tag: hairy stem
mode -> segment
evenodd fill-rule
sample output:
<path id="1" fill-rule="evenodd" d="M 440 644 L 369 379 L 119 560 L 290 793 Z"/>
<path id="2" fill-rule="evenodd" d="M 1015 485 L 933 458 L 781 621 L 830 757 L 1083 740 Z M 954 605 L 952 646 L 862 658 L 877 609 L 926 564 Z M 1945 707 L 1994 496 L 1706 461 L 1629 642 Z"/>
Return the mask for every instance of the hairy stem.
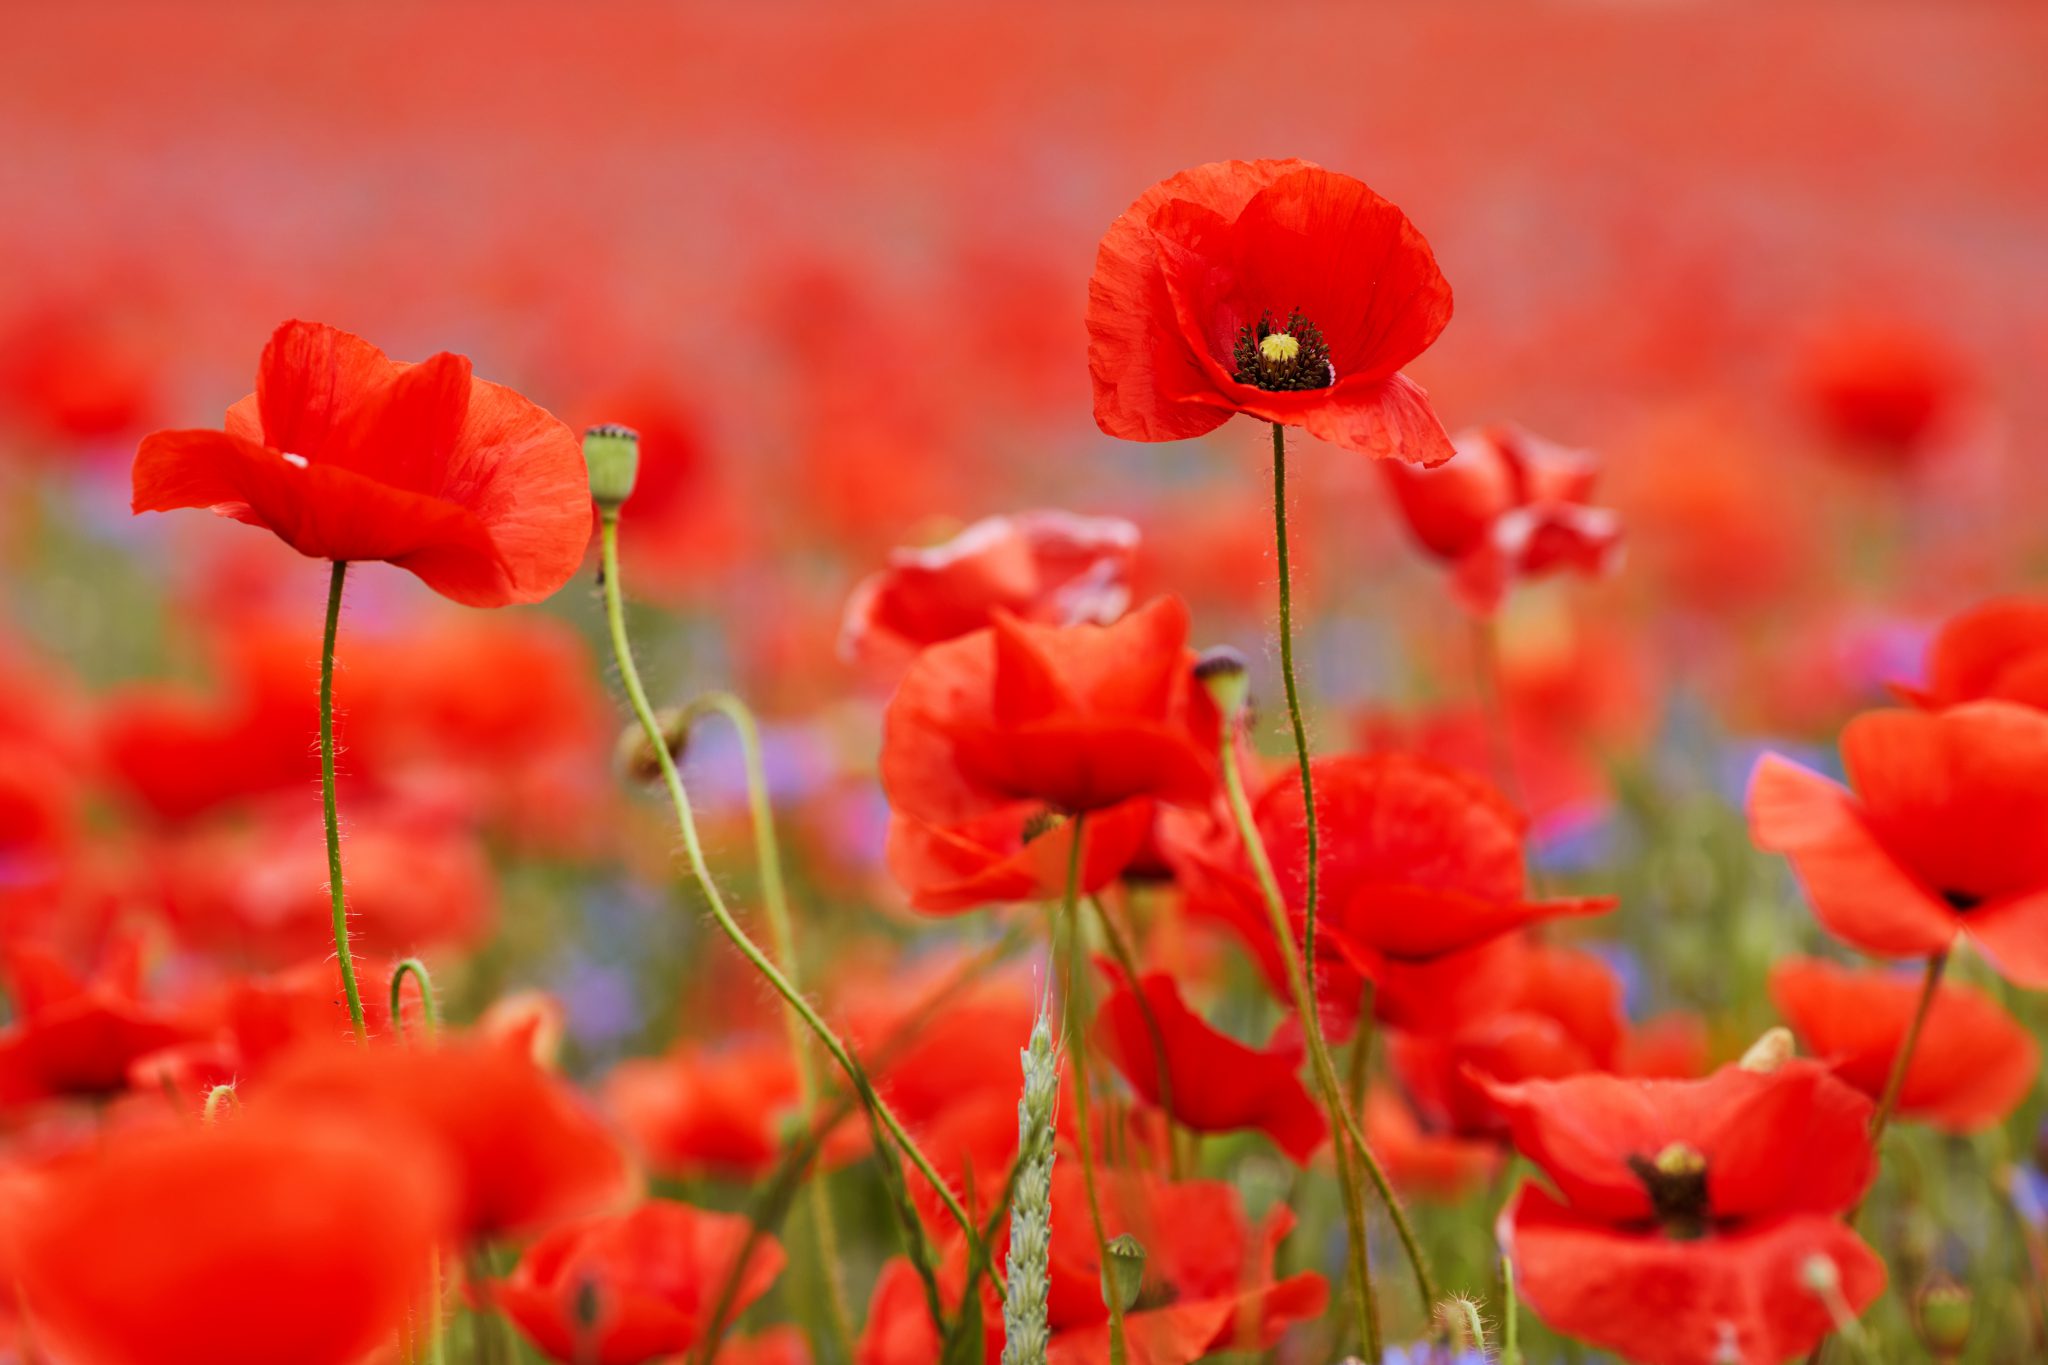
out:
<path id="1" fill-rule="evenodd" d="M 1278 590 L 1278 631 L 1281 666 L 1300 781 L 1306 827 L 1306 884 L 1304 904 L 1305 922 L 1302 955 L 1308 980 L 1315 981 L 1319 874 L 1319 831 L 1309 750 L 1293 656 L 1291 571 L 1286 498 L 1286 442 L 1284 425 L 1272 423 L 1274 516 Z"/>
<path id="2" fill-rule="evenodd" d="M 695 698 L 684 711 L 689 720 L 712 711 L 728 719 L 741 743 L 759 880 L 774 961 L 795 989 L 803 989 L 772 803 L 756 718 L 744 701 L 732 693 L 717 691 Z M 826 1318 L 840 1359 L 851 1360 L 855 1353 L 854 1333 L 842 1275 L 839 1242 L 829 1191 L 821 1175 L 815 1175 L 806 1187 L 815 1249 L 826 1290 Z M 800 1114 L 806 1125 L 815 1125 L 820 1110 L 818 1077 L 812 1042 L 802 1021 L 791 1011 L 784 1014 L 794 1061 Z"/>
<path id="3" fill-rule="evenodd" d="M 356 979 L 346 909 L 337 806 L 333 714 L 333 679 L 336 644 L 347 562 L 335 559 L 332 564 L 323 635 L 319 698 L 319 730 L 324 827 L 328 863 L 333 937 L 348 1010 L 358 1041 L 367 1039 L 367 1026 Z"/>
<path id="4" fill-rule="evenodd" d="M 987 1267 L 999 1296 L 1004 1292 L 1000 1275 L 990 1263 L 978 1228 L 891 1108 L 875 1093 L 865 1071 L 840 1038 L 744 930 L 729 910 L 706 861 L 687 792 L 637 671 L 625 625 L 617 542 L 618 511 L 609 507 L 599 519 L 603 590 L 609 633 L 616 664 L 631 707 L 657 761 L 673 805 L 691 874 L 721 930 L 737 949 L 811 1031 L 847 1077 L 858 1096 L 941 1199 L 952 1219 L 967 1239 L 971 1259 Z"/>

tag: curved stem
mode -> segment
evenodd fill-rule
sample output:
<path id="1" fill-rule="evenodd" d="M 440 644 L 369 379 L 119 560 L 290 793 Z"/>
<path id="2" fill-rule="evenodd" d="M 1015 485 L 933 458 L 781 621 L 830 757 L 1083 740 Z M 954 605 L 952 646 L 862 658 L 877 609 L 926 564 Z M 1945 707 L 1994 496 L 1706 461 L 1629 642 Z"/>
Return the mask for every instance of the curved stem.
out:
<path id="1" fill-rule="evenodd" d="M 204 1123 L 211 1125 L 217 1121 L 223 1108 L 239 1111 L 240 1101 L 235 1084 L 229 1083 L 213 1085 L 204 1098 L 201 1117 Z"/>
<path id="2" fill-rule="evenodd" d="M 1085 815 L 1077 813 L 1070 825 L 1071 842 L 1061 917 L 1066 943 L 1066 989 L 1064 993 L 1068 1055 L 1072 1058 L 1077 1110 L 1077 1124 L 1084 1185 L 1103 1275 L 1105 1300 L 1110 1316 L 1110 1365 L 1124 1365 L 1126 1354 L 1123 1305 L 1108 1278 L 1108 1237 L 1098 1195 L 1093 1145 L 1090 1090 L 1086 1061 L 1086 1034 L 1088 1019 L 1084 999 L 1083 943 L 1078 907 Z"/>
<path id="3" fill-rule="evenodd" d="M 1305 922 L 1302 953 L 1308 981 L 1315 981 L 1319 874 L 1319 832 L 1309 751 L 1293 657 L 1291 572 L 1286 501 L 1286 450 L 1284 425 L 1272 423 L 1274 520 L 1278 586 L 1278 630 L 1281 665 L 1302 792 L 1306 833 L 1306 883 L 1304 905 Z"/>
<path id="4" fill-rule="evenodd" d="M 1089 900 L 1104 931 L 1104 936 L 1113 957 L 1129 983 L 1155 1058 L 1155 1083 L 1158 1088 L 1158 1105 L 1167 1122 L 1167 1160 L 1169 1177 L 1177 1182 L 1181 1177 L 1179 1153 L 1171 1126 L 1173 1111 L 1170 1069 L 1163 1030 L 1141 983 L 1134 954 L 1099 896 L 1091 895 Z"/>
<path id="5" fill-rule="evenodd" d="M 319 698 L 319 729 L 324 826 L 328 862 L 333 936 L 348 1010 L 358 1041 L 367 1039 L 367 1027 L 354 969 L 346 910 L 337 808 L 332 694 L 335 651 L 347 561 L 335 560 L 332 565 L 323 636 Z"/>
<path id="6" fill-rule="evenodd" d="M 438 1014 L 431 978 L 423 962 L 418 957 L 409 957 L 397 963 L 390 978 L 389 999 L 393 1033 L 402 1033 L 402 996 L 405 979 L 409 976 L 415 980 L 421 1000 L 421 1019 L 428 1037 L 432 1038 L 438 1031 Z"/>
<path id="7" fill-rule="evenodd" d="M 793 986 L 800 990 L 802 985 L 776 827 L 757 721 L 746 703 L 734 694 L 717 690 L 693 700 L 684 710 L 687 721 L 712 711 L 728 719 L 740 741 L 761 890 L 773 958 Z M 819 1173 L 808 1184 L 808 1201 L 821 1276 L 827 1289 L 827 1318 L 840 1358 L 850 1360 L 855 1356 L 854 1330 L 841 1272 L 839 1242 L 828 1189 Z M 815 1125 L 819 1110 L 819 1087 L 811 1041 L 801 1020 L 785 1011 L 789 1043 L 794 1061 L 800 1115 L 806 1125 Z"/>
<path id="8" fill-rule="evenodd" d="M 730 941 L 815 1036 L 845 1074 L 857 1094 L 940 1197 L 952 1219 L 967 1238 L 971 1257 L 986 1267 L 1000 1298 L 1005 1289 L 999 1273 L 990 1263 L 976 1225 L 890 1107 L 876 1094 L 863 1068 L 833 1030 L 736 921 L 720 893 L 703 852 L 690 801 L 639 676 L 625 626 L 617 546 L 618 509 L 604 509 L 599 523 L 605 610 L 615 660 L 631 706 L 655 755 L 674 808 L 691 872 L 717 923 Z"/>
<path id="9" fill-rule="evenodd" d="M 1438 1297 L 1427 1259 L 1404 1209 L 1344 1099 L 1344 1094 L 1324 1036 L 1320 1015 L 1289 926 L 1285 902 L 1250 807 L 1236 759 L 1235 747 L 1226 725 L 1221 751 L 1226 791 L 1237 828 L 1252 863 L 1282 958 L 1337 1148 L 1340 1179 L 1345 1174 L 1344 1146 L 1348 1143 L 1385 1204 L 1412 1267 L 1425 1318 L 1431 1317 Z"/>

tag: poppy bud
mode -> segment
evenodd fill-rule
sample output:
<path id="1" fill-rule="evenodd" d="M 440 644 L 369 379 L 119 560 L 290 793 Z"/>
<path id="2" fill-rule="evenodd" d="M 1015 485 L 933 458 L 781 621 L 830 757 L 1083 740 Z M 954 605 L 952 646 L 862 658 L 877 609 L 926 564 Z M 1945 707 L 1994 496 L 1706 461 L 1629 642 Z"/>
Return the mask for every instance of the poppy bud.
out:
<path id="1" fill-rule="evenodd" d="M 1796 1048 L 1792 1033 L 1784 1027 L 1778 1026 L 1766 1031 L 1743 1055 L 1738 1064 L 1745 1071 L 1767 1074 L 1774 1072 L 1795 1055 Z"/>
<path id="2" fill-rule="evenodd" d="M 1146 1251 L 1142 1243 L 1127 1232 L 1112 1239 L 1106 1244 L 1102 1268 L 1102 1289 L 1105 1305 L 1128 1311 L 1136 1304 L 1141 1289 L 1146 1259 Z"/>
<path id="3" fill-rule="evenodd" d="M 1939 1361 L 1952 1361 L 1960 1357 L 1967 1345 L 1973 1325 L 1973 1303 L 1971 1291 L 1945 1275 L 1937 1275 L 1925 1283 L 1914 1298 L 1912 1317 L 1914 1331 L 1929 1354 Z"/>
<path id="4" fill-rule="evenodd" d="M 1236 719 L 1246 705 L 1249 689 L 1248 667 L 1245 658 L 1239 651 L 1227 646 L 1218 646 L 1205 651 L 1196 662 L 1193 671 L 1195 679 L 1203 685 L 1226 718 Z"/>
<path id="5" fill-rule="evenodd" d="M 1485 1329 L 1478 1302 L 1461 1295 L 1454 1295 L 1436 1303 L 1434 1317 L 1443 1336 L 1448 1342 L 1451 1353 L 1461 1359 L 1469 1352 L 1476 1353 L 1483 1359 L 1486 1342 Z"/>
<path id="6" fill-rule="evenodd" d="M 662 769 L 642 726 L 634 724 L 622 731 L 614 752 L 615 765 L 622 776 L 636 783 L 651 784 L 662 779 Z M 689 718 L 681 708 L 663 708 L 655 712 L 670 758 L 680 764 L 686 751 L 689 732 Z"/>
<path id="7" fill-rule="evenodd" d="M 617 424 L 604 424 L 587 429 L 582 444 L 592 497 L 601 509 L 615 510 L 630 496 L 636 483 L 639 459 L 639 434 L 633 429 Z"/>

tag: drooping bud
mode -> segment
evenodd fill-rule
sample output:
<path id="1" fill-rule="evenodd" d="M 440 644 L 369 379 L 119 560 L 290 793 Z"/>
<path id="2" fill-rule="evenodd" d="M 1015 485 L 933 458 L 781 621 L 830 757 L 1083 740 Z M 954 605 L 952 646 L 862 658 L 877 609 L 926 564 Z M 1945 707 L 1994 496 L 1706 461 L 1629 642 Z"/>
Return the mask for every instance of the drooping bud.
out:
<path id="1" fill-rule="evenodd" d="M 634 724 L 622 731 L 614 752 L 615 765 L 622 776 L 637 784 L 652 784 L 662 779 L 662 768 L 642 726 Z M 680 708 L 663 708 L 654 712 L 672 761 L 680 763 L 687 749 L 690 725 L 688 715 Z"/>
<path id="2" fill-rule="evenodd" d="M 1796 1047 L 1793 1035 L 1784 1026 L 1777 1026 L 1768 1030 L 1756 1040 L 1744 1054 L 1737 1065 L 1744 1070 L 1764 1074 L 1775 1072 L 1795 1055 Z"/>
<path id="3" fill-rule="evenodd" d="M 1914 1331 L 1929 1354 L 1941 1362 L 1951 1362 L 1959 1358 L 1967 1347 L 1973 1325 L 1973 1296 L 1969 1289 L 1945 1275 L 1937 1274 L 1925 1283 L 1914 1298 L 1912 1316 Z"/>
<path id="4" fill-rule="evenodd" d="M 639 434 L 633 429 L 617 424 L 604 424 L 589 428 L 584 435 L 583 447 L 592 498 L 601 509 L 615 510 L 630 496 L 636 483 L 639 460 Z"/>
<path id="5" fill-rule="evenodd" d="M 1147 1255 L 1143 1244 L 1131 1234 L 1124 1233 L 1106 1243 L 1101 1278 L 1105 1306 L 1128 1312 L 1136 1303 L 1141 1292 Z"/>
<path id="6" fill-rule="evenodd" d="M 1469 1354 L 1483 1360 L 1487 1344 L 1486 1333 L 1478 1302 L 1463 1295 L 1454 1295 L 1437 1302 L 1433 1315 L 1441 1335 L 1448 1343 L 1452 1357 L 1462 1360 Z"/>
<path id="7" fill-rule="evenodd" d="M 1192 675 L 1207 691 L 1226 720 L 1235 720 L 1242 712 L 1247 702 L 1249 691 L 1249 675 L 1247 662 L 1240 652 L 1228 646 L 1217 646 L 1206 651 L 1197 659 Z"/>

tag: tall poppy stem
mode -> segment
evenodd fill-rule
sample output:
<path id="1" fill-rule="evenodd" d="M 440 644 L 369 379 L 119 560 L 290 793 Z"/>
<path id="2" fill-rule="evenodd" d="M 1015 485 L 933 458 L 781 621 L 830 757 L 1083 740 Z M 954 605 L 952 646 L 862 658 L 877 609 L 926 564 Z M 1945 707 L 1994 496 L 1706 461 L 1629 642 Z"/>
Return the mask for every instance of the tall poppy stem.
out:
<path id="1" fill-rule="evenodd" d="M 333 937 L 348 1010 L 358 1041 L 367 1040 L 367 1027 L 353 963 L 346 909 L 337 806 L 332 692 L 335 654 L 347 561 L 334 560 L 332 566 L 325 616 L 319 695 L 319 728 L 324 827 L 328 863 Z"/>
<path id="2" fill-rule="evenodd" d="M 1286 428 L 1278 422 L 1272 424 L 1273 452 L 1273 493 L 1278 592 L 1278 631 L 1281 666 L 1302 792 L 1306 832 L 1306 884 L 1304 906 L 1305 922 L 1302 955 L 1308 980 L 1315 981 L 1319 872 L 1319 832 L 1310 757 L 1293 656 L 1291 571 L 1286 494 Z"/>
<path id="3" fill-rule="evenodd" d="M 618 508 L 604 507 L 600 519 L 602 590 L 614 659 L 631 706 L 661 772 L 673 805 L 691 874 L 719 926 L 730 941 L 815 1036 L 844 1073 L 863 1105 L 873 1114 L 939 1197 L 967 1240 L 971 1259 L 986 1268 L 1000 1298 L 1005 1291 L 999 1271 L 991 1264 L 978 1227 L 887 1103 L 874 1091 L 866 1072 L 834 1031 L 735 919 L 717 886 L 704 853 L 687 792 L 637 670 L 625 624 L 617 541 Z"/>
<path id="4" fill-rule="evenodd" d="M 773 809 L 757 721 L 745 701 L 733 694 L 718 690 L 695 699 L 684 709 L 687 720 L 712 711 L 724 717 L 733 727 L 741 744 L 760 886 L 774 960 L 793 986 L 801 990 L 801 979 Z M 839 1243 L 828 1190 L 821 1177 L 808 1181 L 807 1192 L 815 1249 L 826 1290 L 826 1317 L 840 1357 L 850 1361 L 855 1353 L 854 1331 L 842 1276 Z M 820 1111 L 818 1079 L 811 1040 L 800 1018 L 785 1011 L 789 1043 L 794 1061 L 800 1115 L 806 1125 L 816 1125 Z"/>
<path id="5" fill-rule="evenodd" d="M 1925 965 L 1922 988 L 1915 1010 L 1891 1067 L 1880 1099 L 1870 1121 L 1869 1134 L 1874 1154 L 1881 1160 L 1881 1142 L 1898 1102 L 1906 1076 L 1937 993 L 1949 956 L 1949 949 L 1943 949 L 1929 956 Z M 1815 1347 L 1807 1360 L 1807 1365 L 1819 1365 L 1825 1356 L 1830 1338 L 1824 1337 Z M 1846 1221 L 1852 1228 L 1858 1223 L 1868 1193 L 1849 1211 Z"/>
<path id="6" fill-rule="evenodd" d="M 1226 792 L 1237 829 L 1250 857 L 1283 962 L 1337 1149 L 1340 1179 L 1346 1172 L 1346 1143 L 1382 1198 L 1411 1266 L 1425 1317 L 1432 1317 L 1438 1297 L 1428 1260 L 1404 1208 L 1350 1110 L 1324 1034 L 1320 1014 L 1289 925 L 1285 902 L 1245 791 L 1230 728 L 1226 724 L 1220 749 Z M 1356 1206 L 1362 1232 L 1363 1208 Z"/>
<path id="7" fill-rule="evenodd" d="M 1078 911 L 1085 814 L 1077 814 L 1070 825 L 1071 841 L 1061 919 L 1066 951 L 1065 1025 L 1068 1055 L 1072 1058 L 1083 1181 L 1101 1263 L 1107 1308 L 1110 1314 L 1110 1365 L 1124 1365 L 1126 1354 L 1123 1305 L 1107 1273 L 1109 1258 L 1108 1237 L 1097 1190 L 1089 1080 L 1086 1059 L 1087 1012 L 1085 1008 L 1082 927 Z"/>

